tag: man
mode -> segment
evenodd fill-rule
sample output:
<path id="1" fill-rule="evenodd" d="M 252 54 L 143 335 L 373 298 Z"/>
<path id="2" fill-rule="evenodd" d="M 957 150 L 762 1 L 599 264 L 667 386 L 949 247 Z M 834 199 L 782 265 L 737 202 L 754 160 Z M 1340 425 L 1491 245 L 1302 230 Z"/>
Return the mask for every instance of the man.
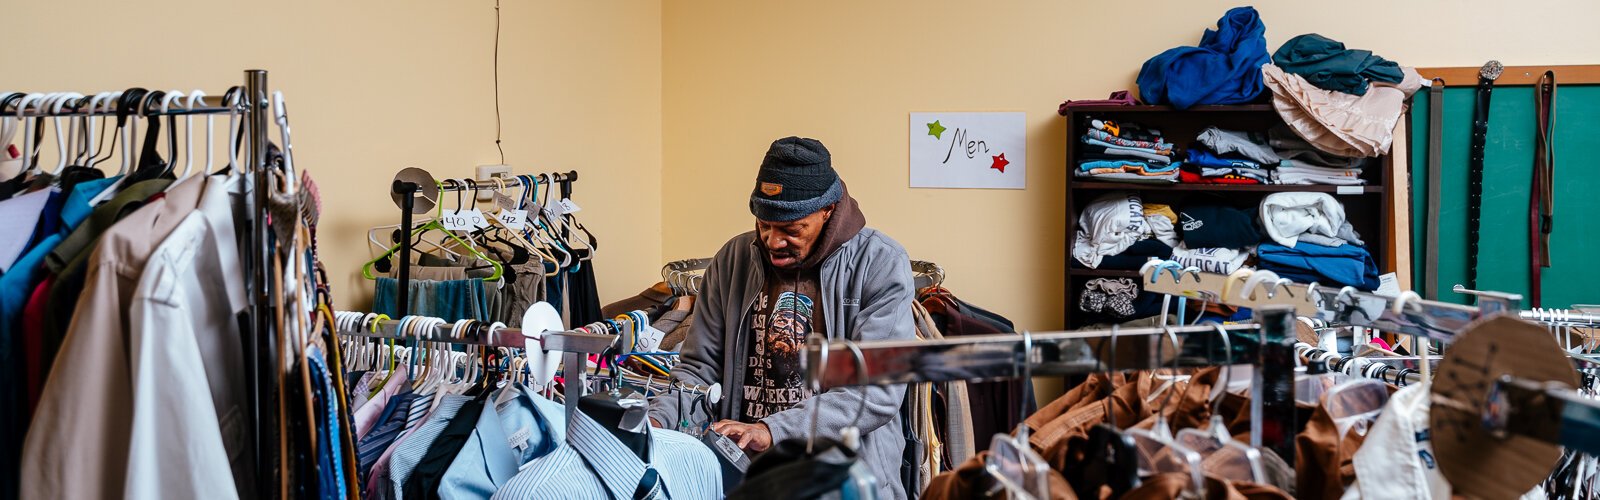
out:
<path id="1" fill-rule="evenodd" d="M 807 439 L 814 430 L 817 438 L 840 440 L 842 430 L 853 425 L 862 431 L 858 454 L 878 480 L 881 498 L 906 498 L 899 471 L 905 444 L 899 412 L 905 389 L 904 385 L 839 388 L 811 395 L 801 360 L 809 334 L 858 341 L 916 338 L 911 311 L 914 289 L 907 251 L 885 234 L 865 227 L 865 218 L 831 165 L 831 156 L 819 140 L 791 137 L 774 141 L 762 162 L 749 204 L 757 229 L 732 238 L 716 255 L 705 273 L 705 285 L 695 307 L 695 320 L 672 375 L 675 380 L 694 385 L 722 384 L 724 397 L 711 416 L 670 396 L 657 397 L 650 412 L 653 423 L 674 429 L 683 423 L 696 430 L 715 419 L 711 427 L 754 455 L 786 439 Z M 820 416 L 813 422 L 814 406 L 820 406 Z"/>

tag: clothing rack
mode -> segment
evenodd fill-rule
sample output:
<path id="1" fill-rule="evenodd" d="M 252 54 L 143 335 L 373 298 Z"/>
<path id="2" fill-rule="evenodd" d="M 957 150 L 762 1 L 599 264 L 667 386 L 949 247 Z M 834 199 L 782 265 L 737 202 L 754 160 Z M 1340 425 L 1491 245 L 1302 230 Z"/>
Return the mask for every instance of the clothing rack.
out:
<path id="1" fill-rule="evenodd" d="M 1243 364 L 1254 365 L 1250 402 L 1252 446 L 1267 446 L 1284 456 L 1293 456 L 1296 405 L 1294 401 L 1294 314 L 1291 308 L 1269 307 L 1259 311 L 1260 325 L 1190 326 L 987 335 L 924 341 L 809 341 L 804 361 L 813 392 L 835 387 L 954 381 L 975 382 L 1028 377 L 1032 375 L 1067 375 L 1170 368 L 1188 368 Z M 1219 332 L 1229 332 L 1226 340 Z"/>
<path id="2" fill-rule="evenodd" d="M 243 85 L 215 95 L 173 98 L 165 111 L 158 99 L 181 91 L 148 90 L 133 109 L 116 110 L 123 93 L 107 92 L 89 95 L 74 93 L 9 93 L 0 99 L 0 113 L 9 119 L 142 116 L 150 119 L 159 116 L 239 115 L 241 128 L 236 132 L 242 134 L 237 146 L 245 155 L 237 165 L 245 180 L 239 186 L 246 208 L 242 222 L 250 227 L 241 229 L 240 247 L 249 317 L 241 331 L 249 394 L 246 412 L 249 439 L 254 455 L 258 481 L 256 495 L 264 498 L 276 496 L 277 482 L 264 479 L 277 477 L 284 457 L 277 457 L 278 425 L 275 409 L 279 395 L 276 383 L 280 347 L 277 342 L 276 319 L 287 313 L 276 306 L 283 292 L 274 282 L 272 264 L 278 258 L 278 243 L 271 235 L 268 197 L 270 193 L 294 194 L 299 180 L 292 166 L 292 147 L 288 142 L 288 122 L 282 94 L 269 91 L 267 70 L 249 69 L 242 72 Z M 269 156 L 270 128 L 275 121 L 284 142 L 280 157 Z M 58 141 L 63 137 L 60 122 L 56 124 Z M 33 140 L 31 134 L 23 139 L 25 145 Z"/>
<path id="3" fill-rule="evenodd" d="M 446 179 L 442 181 L 434 181 L 431 176 L 421 169 L 409 168 L 401 171 L 392 183 L 391 192 L 401 211 L 401 231 L 406 231 L 413 226 L 413 217 L 415 213 L 416 195 L 424 189 L 419 179 L 405 177 L 409 170 L 420 171 L 438 192 L 467 191 L 503 184 L 508 179 L 500 178 L 484 180 L 472 180 Z M 409 237 L 400 238 L 397 301 L 397 316 L 404 316 L 408 314 L 412 243 Z M 578 178 L 578 173 L 574 170 L 566 173 L 537 174 L 537 179 L 547 183 L 553 183 L 559 187 L 561 199 L 570 198 L 572 190 L 572 185 Z M 569 228 L 562 227 L 562 237 L 568 236 Z M 511 178 L 520 182 L 520 177 Z"/>
<path id="4" fill-rule="evenodd" d="M 529 342 L 538 342 L 543 350 L 563 352 L 563 365 L 566 369 L 567 387 L 578 387 L 581 392 L 585 386 L 587 371 L 587 355 L 604 353 L 615 345 L 618 339 L 617 335 L 597 334 L 575 331 L 547 331 L 538 336 L 527 335 L 519 328 L 495 328 L 486 335 L 475 338 L 457 338 L 452 336 L 453 324 L 447 323 L 436 326 L 432 336 L 424 338 L 401 334 L 399 320 L 391 321 L 379 321 L 365 330 L 336 328 L 338 334 L 349 336 L 388 340 L 419 340 L 464 345 L 524 349 L 529 347 Z M 567 397 L 566 410 L 569 416 L 576 410 L 579 397 Z"/>
<path id="5" fill-rule="evenodd" d="M 1454 341 L 1456 334 L 1477 318 L 1500 314 L 1516 314 L 1519 318 L 1548 321 L 1550 315 L 1517 310 L 1521 295 L 1487 291 L 1470 291 L 1479 298 L 1478 308 L 1421 299 L 1415 292 L 1403 292 L 1395 298 L 1346 288 L 1337 290 L 1289 282 L 1264 271 L 1239 272 L 1226 276 L 1204 273 L 1153 260 L 1141 271 L 1146 291 L 1205 298 L 1245 308 L 1267 303 L 1267 307 L 1287 307 L 1310 311 L 1334 321 L 1420 336 L 1448 344 Z M 1481 421 L 1494 432 L 1530 437 L 1592 454 L 1600 454 L 1600 401 L 1585 397 L 1572 388 L 1506 376 L 1496 381 Z M 1600 357 L 1577 354 L 1567 354 L 1576 365 L 1588 370 L 1600 370 Z M 1418 380 L 1431 380 L 1428 364 L 1422 363 Z M 1158 275 L 1166 270 L 1173 279 L 1161 279 Z M 1235 295 L 1234 286 L 1246 282 Z M 1261 294 L 1252 293 L 1265 282 Z"/>
<path id="6" fill-rule="evenodd" d="M 711 258 L 696 258 L 668 262 L 662 269 L 662 278 L 676 294 L 681 291 L 688 295 L 697 295 L 703 286 L 704 272 L 711 262 Z M 931 261 L 911 260 L 910 264 L 913 272 L 915 289 L 919 290 L 930 287 L 941 287 L 946 275 L 943 267 Z"/>

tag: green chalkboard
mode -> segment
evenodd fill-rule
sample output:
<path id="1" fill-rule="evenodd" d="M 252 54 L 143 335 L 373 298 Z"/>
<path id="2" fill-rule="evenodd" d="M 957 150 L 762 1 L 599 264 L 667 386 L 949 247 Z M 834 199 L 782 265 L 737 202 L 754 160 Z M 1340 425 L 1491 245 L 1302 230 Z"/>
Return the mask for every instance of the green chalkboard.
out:
<path id="1" fill-rule="evenodd" d="M 1556 102 L 1555 214 L 1551 248 L 1553 266 L 1543 271 L 1542 307 L 1564 308 L 1574 304 L 1600 303 L 1600 231 L 1600 170 L 1592 167 L 1600 140 L 1600 86 L 1559 86 Z M 1493 93 L 1486 147 L 1477 288 L 1526 294 L 1528 287 L 1528 209 L 1534 141 L 1534 99 L 1532 86 L 1496 87 Z M 1439 236 L 1437 289 L 1441 300 L 1470 304 L 1468 297 L 1449 290 L 1456 284 L 1465 284 L 1467 251 L 1467 160 L 1475 87 L 1449 87 L 1443 94 L 1441 194 L 1438 210 Z M 1426 89 L 1416 95 L 1410 115 L 1413 276 L 1421 278 L 1424 270 L 1428 147 L 1429 94 Z"/>

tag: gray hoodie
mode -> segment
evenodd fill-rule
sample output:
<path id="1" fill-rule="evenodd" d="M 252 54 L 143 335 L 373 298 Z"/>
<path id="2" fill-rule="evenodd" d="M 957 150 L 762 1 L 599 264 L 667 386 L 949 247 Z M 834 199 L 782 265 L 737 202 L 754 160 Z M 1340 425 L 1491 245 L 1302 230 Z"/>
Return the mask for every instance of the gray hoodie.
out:
<path id="1" fill-rule="evenodd" d="M 704 289 L 694 307 L 696 320 L 681 351 L 681 361 L 672 371 L 673 380 L 696 385 L 722 384 L 724 399 L 709 417 L 685 401 L 682 415 L 693 429 L 721 419 L 738 419 L 742 401 L 741 387 L 745 379 L 743 358 L 752 339 L 746 314 L 765 287 L 764 252 L 753 231 L 734 237 L 718 252 L 706 272 Z M 874 229 L 862 228 L 823 260 L 820 271 L 822 306 L 831 339 L 872 340 L 911 340 L 916 338 L 911 306 L 915 292 L 907 252 L 897 242 Z M 816 436 L 840 440 L 843 429 L 854 424 L 862 433 L 860 455 L 880 482 L 880 498 L 902 499 L 907 497 L 900 479 L 900 466 L 905 445 L 899 411 L 905 396 L 905 385 L 835 388 L 761 420 L 770 429 L 774 443 L 787 439 L 806 439 L 815 428 Z M 654 399 L 649 416 L 673 429 L 679 421 L 679 398 L 669 395 Z M 822 405 L 818 423 L 811 418 L 814 405 Z M 857 417 L 862 398 L 866 398 L 865 410 Z M 840 205 L 855 203 L 847 198 Z"/>

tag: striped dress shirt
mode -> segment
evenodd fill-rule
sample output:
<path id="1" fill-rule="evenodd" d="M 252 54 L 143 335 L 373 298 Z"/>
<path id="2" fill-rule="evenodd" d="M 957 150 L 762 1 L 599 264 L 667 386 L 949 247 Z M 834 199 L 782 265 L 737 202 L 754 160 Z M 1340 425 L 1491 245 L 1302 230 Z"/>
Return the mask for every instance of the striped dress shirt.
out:
<path id="1" fill-rule="evenodd" d="M 679 432 L 662 429 L 650 429 L 649 464 L 644 462 L 599 423 L 581 412 L 576 412 L 569 421 L 566 445 L 547 455 L 527 464 L 521 472 L 491 497 L 498 500 L 537 499 L 632 499 L 649 470 L 654 469 L 660 479 L 650 486 L 658 492 L 651 498 L 719 499 L 724 497 L 719 464 L 712 451 L 695 438 Z"/>
<path id="2" fill-rule="evenodd" d="M 391 458 L 389 471 L 389 477 L 393 499 L 399 500 L 403 498 L 402 491 L 405 483 L 435 440 L 464 405 L 473 398 L 452 395 L 443 397 L 437 404 L 438 408 L 428 420 L 398 444 Z"/>

